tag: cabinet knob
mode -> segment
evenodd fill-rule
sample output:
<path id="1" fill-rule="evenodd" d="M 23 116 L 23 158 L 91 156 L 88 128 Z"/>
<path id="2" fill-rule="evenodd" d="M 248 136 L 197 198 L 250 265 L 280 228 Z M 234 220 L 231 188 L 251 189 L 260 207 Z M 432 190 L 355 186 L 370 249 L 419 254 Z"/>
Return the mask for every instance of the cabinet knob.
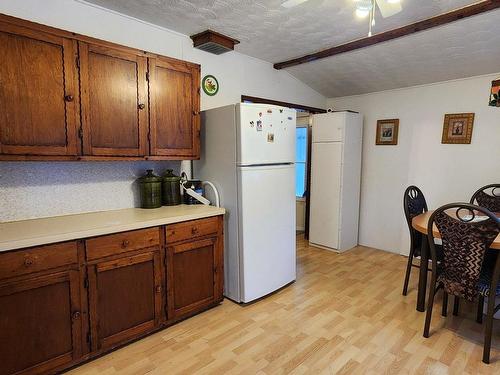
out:
<path id="1" fill-rule="evenodd" d="M 138 103 L 138 107 L 141 111 L 142 110 L 145 108 L 145 104 L 144 103 L 140 103 L 139 105 Z"/>
<path id="2" fill-rule="evenodd" d="M 74 100 L 74 96 L 72 95 L 66 95 L 65 97 L 65 101 L 70 102 L 72 102 Z"/>
<path id="3" fill-rule="evenodd" d="M 81 313 L 79 311 L 75 311 L 72 315 L 72 320 L 78 320 L 80 317 Z"/>
<path id="4" fill-rule="evenodd" d="M 28 267 L 32 266 L 34 263 L 34 259 L 30 257 L 27 257 L 26 259 L 25 257 L 24 264 L 27 268 Z"/>
<path id="5" fill-rule="evenodd" d="M 122 248 L 124 248 L 128 247 L 130 243 L 129 240 L 123 240 L 122 244 Z"/>
<path id="6" fill-rule="evenodd" d="M 191 233 L 193 234 L 193 235 L 198 233 L 198 228 L 196 227 L 192 227 Z"/>
<path id="7" fill-rule="evenodd" d="M 156 293 L 161 293 L 162 289 L 161 285 L 157 285 L 155 291 L 156 289 Z"/>

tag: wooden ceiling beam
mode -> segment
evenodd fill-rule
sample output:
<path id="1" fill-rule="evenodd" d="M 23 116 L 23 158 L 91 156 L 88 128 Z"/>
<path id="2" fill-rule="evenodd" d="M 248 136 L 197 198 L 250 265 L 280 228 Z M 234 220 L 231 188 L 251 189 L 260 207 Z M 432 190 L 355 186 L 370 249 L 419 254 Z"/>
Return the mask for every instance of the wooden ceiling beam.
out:
<path id="1" fill-rule="evenodd" d="M 275 69 L 282 69 L 310 62 L 374 45 L 437 27 L 499 8 L 500 8 L 500 0 L 486 0 L 430 18 L 423 20 L 398 28 L 376 34 L 370 37 L 363 38 L 300 57 L 274 64 Z"/>

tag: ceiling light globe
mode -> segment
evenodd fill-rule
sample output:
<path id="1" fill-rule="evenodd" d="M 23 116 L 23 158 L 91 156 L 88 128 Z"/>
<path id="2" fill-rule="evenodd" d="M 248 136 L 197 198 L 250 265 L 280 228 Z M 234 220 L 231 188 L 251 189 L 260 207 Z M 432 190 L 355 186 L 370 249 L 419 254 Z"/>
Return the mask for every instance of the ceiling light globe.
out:
<path id="1" fill-rule="evenodd" d="M 402 1 L 400 0 L 387 0 L 387 2 L 393 4 L 399 3 Z"/>

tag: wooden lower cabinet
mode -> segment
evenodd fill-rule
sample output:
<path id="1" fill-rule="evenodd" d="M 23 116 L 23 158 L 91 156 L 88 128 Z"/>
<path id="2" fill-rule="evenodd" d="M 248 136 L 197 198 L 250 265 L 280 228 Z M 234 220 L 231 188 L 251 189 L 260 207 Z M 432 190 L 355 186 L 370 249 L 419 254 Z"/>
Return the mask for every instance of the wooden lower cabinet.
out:
<path id="1" fill-rule="evenodd" d="M 108 349 L 152 331 L 160 326 L 162 310 L 162 289 L 160 251 L 158 250 L 128 254 L 117 259 L 100 261 L 88 268 L 91 333 L 92 351 L 98 351 Z"/>
<path id="2" fill-rule="evenodd" d="M 55 369 L 67 367 L 81 358 L 84 353 L 82 334 L 83 321 L 87 315 L 82 311 L 81 281 L 79 269 L 76 265 L 73 269 L 57 270 L 29 275 L 14 279 L 0 280 L 0 375 L 52 373 Z M 32 264 L 24 252 L 13 253 L 20 259 L 24 258 L 29 268 Z M 0 256 L 0 263 L 6 259 Z M 9 254 L 9 259 L 14 258 Z"/>
<path id="3" fill-rule="evenodd" d="M 167 302 L 168 319 L 177 320 L 202 310 L 222 300 L 223 286 L 223 268 L 222 217 L 217 217 L 178 224 L 167 227 L 167 283 L 168 287 Z M 187 238 L 177 237 L 177 233 L 185 233 L 186 226 L 191 226 L 191 236 Z M 213 234 L 198 236 L 204 233 L 202 229 L 213 228 Z M 170 238 L 180 238 L 179 242 L 169 243 Z"/>
<path id="4" fill-rule="evenodd" d="M 151 228 L 92 238 L 85 241 L 75 241 L 20 250 L 0 254 L 0 375 L 21 374 L 53 374 L 104 353 L 219 303 L 223 297 L 223 217 L 219 216 L 161 227 Z"/>

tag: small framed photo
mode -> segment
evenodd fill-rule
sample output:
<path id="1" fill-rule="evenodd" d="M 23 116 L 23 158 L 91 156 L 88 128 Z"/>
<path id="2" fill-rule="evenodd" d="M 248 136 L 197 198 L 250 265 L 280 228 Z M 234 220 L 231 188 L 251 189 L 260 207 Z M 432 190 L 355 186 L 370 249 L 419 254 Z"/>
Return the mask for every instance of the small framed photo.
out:
<path id="1" fill-rule="evenodd" d="M 377 123 L 376 141 L 376 145 L 397 145 L 398 143 L 399 119 L 387 119 L 383 120 L 378 120 Z"/>
<path id="2" fill-rule="evenodd" d="M 472 135 L 474 119 L 474 113 L 463 113 L 459 114 L 446 114 L 444 120 L 443 130 L 442 137 L 442 144 L 470 144 Z"/>

